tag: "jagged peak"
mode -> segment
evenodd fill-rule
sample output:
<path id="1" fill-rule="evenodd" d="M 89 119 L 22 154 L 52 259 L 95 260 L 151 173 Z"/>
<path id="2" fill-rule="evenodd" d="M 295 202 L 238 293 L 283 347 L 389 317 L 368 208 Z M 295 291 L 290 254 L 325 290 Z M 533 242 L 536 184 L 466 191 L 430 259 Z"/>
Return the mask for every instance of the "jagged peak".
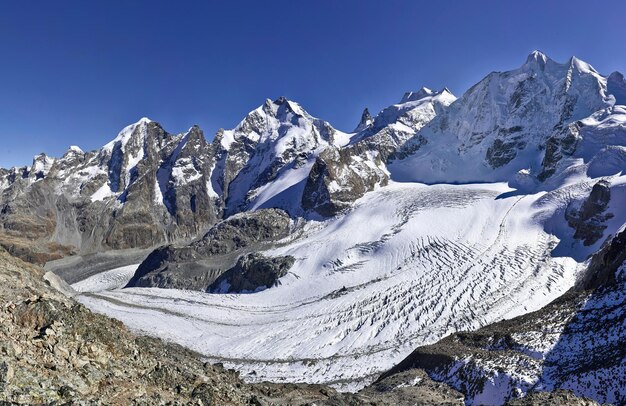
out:
<path id="1" fill-rule="evenodd" d="M 537 70 L 544 71 L 547 65 L 554 62 L 554 61 L 541 51 L 535 50 L 529 54 L 526 60 L 521 69 L 533 70 Z"/>
<path id="2" fill-rule="evenodd" d="M 290 113 L 302 117 L 309 119 L 313 119 L 301 106 L 300 104 L 288 99 L 284 96 L 281 96 L 274 100 L 267 98 L 262 105 L 248 114 L 241 124 L 252 115 L 257 114 L 266 114 L 280 120 L 286 119 L 286 113 Z"/>
<path id="3" fill-rule="evenodd" d="M 40 153 L 36 155 L 33 157 L 33 161 L 37 161 L 44 160 L 48 159 L 48 157 L 46 153 L 44 152 L 40 152 Z"/>
<path id="4" fill-rule="evenodd" d="M 591 65 L 575 56 L 572 56 L 569 61 L 569 64 L 570 68 L 574 68 L 580 72 L 583 73 L 597 73 L 597 72 Z"/>
<path id="5" fill-rule="evenodd" d="M 279 105 L 283 105 L 289 102 L 289 100 L 284 96 L 279 96 L 274 102 L 274 104 Z"/>
<path id="6" fill-rule="evenodd" d="M 105 150 L 110 150 L 114 147 L 117 142 L 121 142 L 123 148 L 135 132 L 136 128 L 145 128 L 148 124 L 153 122 L 152 120 L 146 117 L 142 117 L 140 120 L 123 128 L 113 140 L 106 144 L 103 148 Z"/>
<path id="7" fill-rule="evenodd" d="M 538 50 L 533 50 L 528 56 L 526 60 L 526 64 L 538 63 L 542 66 L 546 66 L 545 65 L 550 59 L 547 55 L 542 52 Z"/>
<path id="8" fill-rule="evenodd" d="M 355 129 L 354 132 L 359 132 L 371 126 L 372 126 L 374 120 L 373 119 L 367 107 L 366 107 L 363 112 L 359 123 Z"/>
<path id="9" fill-rule="evenodd" d="M 33 157 L 33 161 L 30 170 L 30 174 L 38 179 L 42 178 L 49 170 L 53 163 L 54 163 L 55 159 L 48 156 L 44 152 L 38 154 Z"/>
<path id="10" fill-rule="evenodd" d="M 421 87 L 418 91 L 412 92 L 406 92 L 402 98 L 400 104 L 408 102 L 415 101 L 428 97 L 433 96 L 436 92 L 426 87 Z"/>
<path id="11" fill-rule="evenodd" d="M 204 134 L 201 128 L 196 124 L 195 124 L 184 134 L 183 141 L 186 140 L 186 142 L 197 140 L 204 144 L 206 141 Z"/>
<path id="12" fill-rule="evenodd" d="M 85 153 L 81 148 L 75 145 L 71 145 L 66 151 L 63 155 L 62 158 L 72 157 L 79 156 L 83 156 Z"/>
<path id="13" fill-rule="evenodd" d="M 430 98 L 436 98 L 442 96 L 446 99 L 450 99 L 449 102 L 453 101 L 457 98 L 446 86 L 440 91 L 435 91 L 430 89 L 426 87 L 422 87 L 420 90 L 413 92 L 409 92 L 405 93 L 400 103 L 400 104 L 417 101 Z"/>
<path id="14" fill-rule="evenodd" d="M 188 130 L 187 133 L 196 132 L 202 132 L 201 128 L 197 124 L 193 124 Z"/>
<path id="15" fill-rule="evenodd" d="M 84 154 L 84 151 L 79 147 L 75 145 L 71 145 L 68 149 L 66 153 L 69 152 L 77 153 L 78 154 Z"/>

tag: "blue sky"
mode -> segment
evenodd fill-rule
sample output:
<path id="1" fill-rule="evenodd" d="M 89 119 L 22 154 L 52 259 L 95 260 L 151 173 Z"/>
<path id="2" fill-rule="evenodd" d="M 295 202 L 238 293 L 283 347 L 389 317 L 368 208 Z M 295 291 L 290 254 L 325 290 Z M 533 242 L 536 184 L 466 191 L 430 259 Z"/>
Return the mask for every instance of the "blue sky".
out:
<path id="1" fill-rule="evenodd" d="M 42 151 L 58 157 L 72 144 L 87 150 L 96 148 L 113 138 L 122 127 L 145 116 L 162 123 L 168 132 L 181 132 L 198 123 L 209 140 L 220 127 L 231 128 L 266 99 L 283 95 L 298 102 L 313 115 L 328 121 L 345 132 L 354 128 L 365 105 L 373 113 L 399 100 L 404 92 L 425 86 L 437 89 L 447 86 L 458 96 L 490 71 L 517 68 L 531 51 L 538 48 L 559 62 L 575 55 L 591 64 L 602 73 L 626 70 L 626 44 L 623 31 L 626 2 L 550 1 L 279 1 L 185 2 L 157 1 L 63 1 L 5 1 L 0 4 L 0 167 L 29 164 L 34 154 Z"/>

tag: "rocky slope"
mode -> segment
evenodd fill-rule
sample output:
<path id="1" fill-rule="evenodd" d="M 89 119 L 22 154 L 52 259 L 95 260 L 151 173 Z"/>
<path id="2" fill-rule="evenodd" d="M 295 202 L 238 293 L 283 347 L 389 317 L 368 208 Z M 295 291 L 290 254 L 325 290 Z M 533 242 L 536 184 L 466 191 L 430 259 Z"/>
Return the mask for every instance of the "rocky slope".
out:
<path id="1" fill-rule="evenodd" d="M 172 135 L 165 132 L 158 123 L 144 119 L 123 129 L 116 138 L 97 151 L 85 153 L 77 147 L 71 147 L 62 158 L 52 160 L 38 155 L 30 168 L 13 169 L 5 176 L 0 198 L 2 209 L 0 216 L 0 242 L 11 252 L 36 262 L 42 262 L 72 253 L 89 253 L 112 249 L 152 247 L 170 240 L 190 239 L 205 231 L 216 220 L 220 212 L 219 203 L 208 191 L 212 159 L 211 148 L 198 128 L 194 127 L 184 134 Z M 22 249 L 24 245 L 33 247 L 29 250 Z"/>
<path id="2" fill-rule="evenodd" d="M 437 92 L 423 87 L 420 91 L 407 93 L 400 102 L 385 109 L 372 119 L 366 110 L 357 128 L 358 132 L 352 135 L 348 144 L 341 147 L 328 148 L 318 156 L 308 176 L 302 198 L 302 207 L 325 216 L 335 215 L 349 207 L 356 200 L 377 187 L 384 186 L 389 182 L 389 173 L 386 168 L 386 164 L 390 158 L 395 156 L 396 151 L 436 116 L 457 99 L 447 89 Z M 406 149 L 403 154 L 410 153 Z"/>
<path id="3" fill-rule="evenodd" d="M 189 245 L 178 246 L 170 245 L 162 247 L 154 251 L 142 262 L 134 276 L 128 283 L 128 287 L 152 286 L 168 288 L 179 288 L 199 290 L 216 290 L 218 286 L 212 286 L 224 272 L 231 270 L 231 274 L 235 271 L 237 262 L 251 252 L 265 250 L 280 244 L 280 240 L 287 238 L 295 229 L 293 222 L 287 213 L 279 209 L 261 209 L 256 211 L 234 215 L 212 227 L 202 238 Z M 288 261 L 290 265 L 281 272 L 282 277 L 294 262 Z"/>
<path id="4" fill-rule="evenodd" d="M 120 322 L 96 315 L 44 283 L 43 271 L 0 252 L 0 294 L 3 302 L 0 312 L 0 372 L 0 400 L 24 404 L 48 404 L 52 402 L 91 401 L 102 404 L 154 404 L 165 403 L 182 404 L 201 399 L 204 404 L 253 404 L 254 392 L 238 383 L 236 374 L 198 361 L 194 354 L 180 347 L 165 344 L 157 339 L 134 336 Z"/>

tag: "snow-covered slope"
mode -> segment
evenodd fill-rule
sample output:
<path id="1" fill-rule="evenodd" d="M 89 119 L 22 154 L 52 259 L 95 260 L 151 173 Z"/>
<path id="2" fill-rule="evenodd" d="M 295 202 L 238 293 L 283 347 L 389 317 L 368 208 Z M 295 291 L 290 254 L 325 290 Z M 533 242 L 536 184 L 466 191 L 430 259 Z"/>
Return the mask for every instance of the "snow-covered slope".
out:
<path id="1" fill-rule="evenodd" d="M 581 250 L 594 251 L 601 242 L 589 247 L 572 238 L 574 230 L 567 230 L 563 213 L 571 203 L 588 195 L 592 184 L 582 183 L 547 193 L 517 195 L 503 183 L 458 186 L 394 183 L 364 196 L 349 213 L 326 221 L 307 223 L 299 234 L 283 242 L 282 247 L 263 252 L 270 256 L 292 255 L 297 261 L 278 287 L 251 294 L 207 294 L 199 292 L 137 288 L 100 292 L 80 298 L 92 309 L 122 319 L 133 328 L 186 345 L 208 357 L 243 371 L 248 380 L 274 380 L 326 382 L 349 389 L 361 386 L 398 362 L 417 346 L 434 342 L 455 331 L 473 329 L 501 319 L 537 310 L 562 294 L 573 285 L 579 264 L 572 254 Z M 625 197 L 622 178 L 615 179 L 609 212 L 616 214 L 607 224 L 604 235 L 614 232 L 626 219 L 626 213 L 618 209 Z M 560 236 L 572 243 L 560 256 L 553 255 L 559 239 L 551 229 L 556 222 L 569 234 Z"/>
<path id="2" fill-rule="evenodd" d="M 386 167 L 387 161 L 396 154 L 401 147 L 423 127 L 440 114 L 456 99 L 447 89 L 437 92 L 422 87 L 419 91 L 406 93 L 400 103 L 384 109 L 372 119 L 366 109 L 355 133 L 350 135 L 350 142 L 345 146 L 328 148 L 319 155 L 309 173 L 302 198 L 302 205 L 304 209 L 326 216 L 332 216 L 351 206 L 353 202 L 367 192 L 386 185 L 389 180 L 389 173 Z M 403 149 L 403 157 L 410 153 L 407 149 Z"/>
<path id="3" fill-rule="evenodd" d="M 492 325 L 474 332 L 455 334 L 436 344 L 418 349 L 386 375 L 390 376 L 416 368 L 425 368 L 431 376 L 460 390 L 466 395 L 466 404 L 499 405 L 511 399 L 523 397 L 532 392 L 554 391 L 560 389 L 572 391 L 578 396 L 590 398 L 604 404 L 623 405 L 626 401 L 626 349 L 623 344 L 626 331 L 626 281 L 624 273 L 626 256 L 626 231 L 622 229 L 613 236 L 593 258 L 575 288 L 540 311 Z M 439 364 L 433 364 L 432 359 L 439 359 Z"/>
<path id="4" fill-rule="evenodd" d="M 622 113 L 613 109 L 617 99 L 607 90 L 607 79 L 586 63 L 574 57 L 564 64 L 557 63 L 536 50 L 520 68 L 511 71 L 491 73 L 470 89 L 445 112 L 432 121 L 404 147 L 415 153 L 390 165 L 392 178 L 403 181 L 444 182 L 511 181 L 516 186 L 531 186 L 549 178 L 562 169 L 561 160 L 579 153 L 578 146 L 585 124 L 578 122 L 601 110 L 605 114 Z M 522 176 L 524 184 L 516 183 L 516 176 Z"/>
<path id="5" fill-rule="evenodd" d="M 227 215 L 244 210 L 266 207 L 280 207 L 293 214 L 302 214 L 299 203 L 306 178 L 317 155 L 331 145 L 340 146 L 348 142 L 349 135 L 336 130 L 325 121 L 312 117 L 299 104 L 282 97 L 272 102 L 268 99 L 264 104 L 251 112 L 233 130 L 221 131 L 217 138 L 216 147 L 217 164 L 212 179 L 214 188 L 225 195 Z"/>
<path id="6" fill-rule="evenodd" d="M 368 125 L 362 122 L 359 126 L 360 130 L 351 139 L 351 145 L 366 138 L 377 135 L 378 142 L 394 143 L 396 147 L 401 145 L 424 126 L 430 122 L 437 114 L 441 114 L 445 108 L 455 101 L 456 97 L 446 88 L 440 91 L 435 91 L 424 87 L 415 92 L 407 92 L 398 104 L 392 105 L 384 109 L 374 117 Z M 384 129 L 388 131 L 381 133 Z"/>

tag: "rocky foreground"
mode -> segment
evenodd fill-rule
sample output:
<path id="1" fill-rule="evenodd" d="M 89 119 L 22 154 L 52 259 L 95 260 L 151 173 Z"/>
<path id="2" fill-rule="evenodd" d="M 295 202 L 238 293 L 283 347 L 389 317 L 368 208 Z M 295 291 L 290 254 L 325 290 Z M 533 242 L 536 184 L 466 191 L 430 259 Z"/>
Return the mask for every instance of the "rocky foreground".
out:
<path id="1" fill-rule="evenodd" d="M 397 375 L 357 394 L 341 394 L 326 386 L 290 384 L 247 384 L 240 380 L 237 372 L 203 362 L 193 352 L 157 339 L 134 335 L 118 321 L 94 313 L 50 285 L 62 286 L 62 282 L 49 273 L 46 277 L 52 282 L 46 282 L 43 270 L 4 253 L 0 253 L 0 404 L 104 404 L 121 405 L 130 404 L 155 405 L 159 404 L 236 405 L 310 405 L 463 404 L 463 396 L 446 385 L 433 382 L 421 371 L 413 371 L 415 385 L 396 385 Z"/>

